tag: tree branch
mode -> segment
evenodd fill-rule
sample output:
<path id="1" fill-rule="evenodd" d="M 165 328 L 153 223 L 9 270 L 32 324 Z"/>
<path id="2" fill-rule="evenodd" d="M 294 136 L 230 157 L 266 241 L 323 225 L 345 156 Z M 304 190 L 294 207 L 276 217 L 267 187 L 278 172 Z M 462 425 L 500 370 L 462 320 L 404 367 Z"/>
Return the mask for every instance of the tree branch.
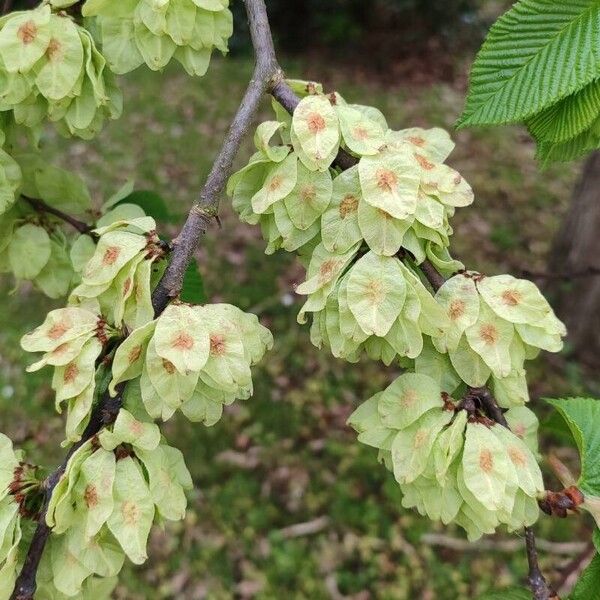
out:
<path id="1" fill-rule="evenodd" d="M 526 549 L 529 568 L 528 581 L 535 600 L 560 600 L 558 596 L 548 584 L 540 569 L 537 552 L 535 536 L 531 527 L 525 527 Z"/>
<path id="2" fill-rule="evenodd" d="M 5 15 L 9 13 L 13 10 L 13 0 L 4 0 L 0 14 L 1 15 Z"/>
<path id="3" fill-rule="evenodd" d="M 269 88 L 286 88 L 276 57 L 264 0 L 245 0 L 251 36 L 256 56 L 256 66 L 251 80 L 241 104 L 229 130 L 226 140 L 215 162 L 197 203 L 191 210 L 180 234 L 173 242 L 175 249 L 172 260 L 156 290 L 153 299 L 153 305 L 156 312 L 161 312 L 171 299 L 175 298 L 180 293 L 185 272 L 202 235 L 213 218 L 217 216 L 219 197 L 225 186 L 232 169 L 234 160 L 242 141 L 254 119 L 263 95 Z"/>
<path id="4" fill-rule="evenodd" d="M 42 200 L 28 197 L 29 196 L 22 195 L 21 197 L 35 210 L 38 212 L 50 214 L 62 220 L 70 225 L 82 234 L 89 233 L 93 228 L 93 227 L 84 222 L 79 220 L 64 212 L 49 205 Z"/>
<path id="5" fill-rule="evenodd" d="M 193 252 L 210 221 L 217 216 L 219 197 L 225 186 L 243 138 L 255 117 L 263 94 L 278 82 L 283 80 L 276 57 L 264 0 L 245 0 L 250 30 L 256 57 L 256 66 L 251 80 L 223 144 L 222 148 L 214 163 L 197 203 L 193 206 L 179 235 L 173 243 L 174 247 L 171 262 L 153 295 L 153 305 L 156 315 L 162 313 L 169 301 L 180 294 L 185 271 L 193 256 Z M 69 459 L 75 451 L 104 427 L 114 422 L 122 405 L 124 385 L 117 387 L 117 396 L 113 399 L 106 393 L 92 413 L 90 421 L 80 441 L 71 448 L 62 464 L 45 481 L 45 502 L 24 563 L 11 596 L 11 600 L 32 600 L 36 590 L 36 574 L 51 531 L 45 520 L 48 503 L 54 489 L 65 469 Z M 67 216 L 54 209 L 48 210 L 45 205 L 44 210 L 76 226 Z"/>

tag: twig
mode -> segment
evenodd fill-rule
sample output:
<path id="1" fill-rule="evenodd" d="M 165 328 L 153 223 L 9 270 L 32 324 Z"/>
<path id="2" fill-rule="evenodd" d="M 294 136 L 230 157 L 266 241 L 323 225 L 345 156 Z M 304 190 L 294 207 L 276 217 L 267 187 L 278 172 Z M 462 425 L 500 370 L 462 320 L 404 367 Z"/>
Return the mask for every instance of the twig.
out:
<path id="1" fill-rule="evenodd" d="M 465 539 L 457 538 L 448 535 L 432 533 L 427 533 L 422 535 L 420 539 L 422 543 L 429 545 L 442 547 L 459 552 L 479 552 L 483 550 L 511 553 L 518 551 L 522 543 L 520 539 L 481 539 L 475 542 L 471 542 Z M 584 542 L 554 542 L 542 539 L 538 539 L 537 544 L 539 548 L 550 554 L 570 556 L 574 554 L 578 554 L 585 551 L 589 545 Z"/>
<path id="2" fill-rule="evenodd" d="M 245 0 L 251 36 L 256 55 L 256 66 L 251 80 L 241 104 L 229 130 L 226 140 L 215 162 L 197 203 L 191 210 L 180 234 L 174 241 L 175 250 L 172 260 L 154 294 L 153 305 L 157 313 L 163 310 L 171 299 L 175 298 L 181 290 L 184 274 L 201 237 L 210 222 L 217 215 L 219 197 L 225 186 L 243 138 L 247 132 L 256 114 L 262 97 L 268 89 L 282 84 L 282 79 L 276 58 L 264 0 Z"/>
<path id="3" fill-rule="evenodd" d="M 596 549 L 593 543 L 589 542 L 588 544 L 582 544 L 583 548 L 580 549 L 577 556 L 562 569 L 562 575 L 557 586 L 560 593 L 567 594 L 571 592 L 582 573 L 596 554 Z"/>
<path id="4" fill-rule="evenodd" d="M 559 598 L 549 585 L 542 573 L 539 564 L 536 546 L 536 541 L 534 533 L 530 527 L 525 528 L 526 549 L 529 568 L 528 581 L 535 600 L 559 600 Z"/>
<path id="5" fill-rule="evenodd" d="M 329 517 L 325 516 L 322 516 L 307 522 L 299 523 L 283 528 L 278 531 L 278 534 L 285 539 L 292 539 L 316 534 L 322 531 L 328 527 L 331 521 Z"/>
<path id="6" fill-rule="evenodd" d="M 508 423 L 502 411 L 489 389 L 490 388 L 484 387 L 476 388 L 470 387 L 468 391 L 468 395 L 479 400 L 488 416 L 501 425 L 506 428 L 509 429 Z"/>
<path id="7" fill-rule="evenodd" d="M 251 81 L 200 196 L 200 200 L 193 206 L 179 235 L 175 241 L 171 262 L 153 295 L 153 304 L 156 316 L 165 309 L 170 299 L 176 297 L 181 290 L 184 274 L 199 241 L 208 224 L 217 215 L 219 195 L 224 188 L 243 138 L 256 114 L 260 100 L 265 91 L 279 79 L 280 70 L 276 59 L 264 0 L 245 0 L 251 34 L 256 56 L 256 67 Z M 15 585 L 11 600 L 32 600 L 36 590 L 36 575 L 50 532 L 45 520 L 46 509 L 54 489 L 65 469 L 69 458 L 80 446 L 95 435 L 105 426 L 114 422 L 122 404 L 122 393 L 125 386 L 121 386 L 115 398 L 105 394 L 92 414 L 90 422 L 83 435 L 82 440 L 72 447 L 60 467 L 49 476 L 45 483 L 45 505 L 40 517 L 23 566 Z"/>
<path id="8" fill-rule="evenodd" d="M 88 233 L 93 229 L 93 227 L 84 222 L 79 220 L 64 212 L 51 206 L 39 199 L 32 198 L 22 195 L 21 197 L 36 211 L 53 215 L 67 223 L 83 234 Z"/>
<path id="9" fill-rule="evenodd" d="M 4 0 L 2 8 L 1 15 L 5 15 L 11 12 L 13 8 L 13 0 Z"/>
<path id="10" fill-rule="evenodd" d="M 446 281 L 443 276 L 428 259 L 425 259 L 418 267 L 426 278 L 432 287 L 434 291 L 438 291 Z"/>

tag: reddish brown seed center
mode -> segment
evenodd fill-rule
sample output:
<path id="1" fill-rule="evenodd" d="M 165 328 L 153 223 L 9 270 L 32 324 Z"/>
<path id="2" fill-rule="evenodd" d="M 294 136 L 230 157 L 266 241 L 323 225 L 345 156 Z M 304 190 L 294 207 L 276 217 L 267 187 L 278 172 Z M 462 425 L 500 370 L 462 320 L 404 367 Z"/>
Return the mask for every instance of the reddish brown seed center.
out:
<path id="1" fill-rule="evenodd" d="M 465 314 L 466 306 L 464 300 L 456 299 L 451 302 L 448 313 L 451 320 L 455 321 L 461 317 Z"/>
<path id="2" fill-rule="evenodd" d="M 406 408 L 412 407 L 416 403 L 418 399 L 418 395 L 416 390 L 411 389 L 407 389 L 403 394 L 401 398 L 401 404 Z"/>
<path id="3" fill-rule="evenodd" d="M 492 454 L 490 450 L 485 449 L 480 452 L 479 463 L 480 467 L 484 472 L 488 473 L 493 470 L 494 462 Z"/>
<path id="4" fill-rule="evenodd" d="M 268 187 L 271 192 L 277 191 L 282 186 L 283 182 L 283 178 L 281 176 L 275 175 L 271 180 Z"/>
<path id="5" fill-rule="evenodd" d="M 313 202 L 316 198 L 316 189 L 314 185 L 304 185 L 300 190 L 300 197 L 302 201 L 307 202 Z"/>
<path id="6" fill-rule="evenodd" d="M 379 169 L 376 173 L 377 186 L 382 190 L 389 193 L 393 191 L 397 186 L 398 182 L 398 178 L 396 174 L 392 171 L 387 169 Z"/>
<path id="7" fill-rule="evenodd" d="M 498 341 L 499 335 L 497 328 L 491 323 L 486 323 L 481 326 L 479 331 L 481 339 L 487 344 L 492 345 Z"/>
<path id="8" fill-rule="evenodd" d="M 370 136 L 368 130 L 362 126 L 358 126 L 354 128 L 353 133 L 354 136 L 356 140 L 363 141 L 368 140 Z"/>
<path id="9" fill-rule="evenodd" d="M 107 248 L 103 256 L 102 263 L 105 266 L 110 266 L 114 264 L 118 258 L 120 254 L 120 248 L 116 246 L 112 246 Z"/>
<path id="10" fill-rule="evenodd" d="M 140 436 L 143 432 L 143 426 L 141 422 L 136 420 L 134 420 L 130 425 L 130 431 L 136 436 Z"/>
<path id="11" fill-rule="evenodd" d="M 37 38 L 38 29 L 35 23 L 30 20 L 21 25 L 18 30 L 17 33 L 18 38 L 22 41 L 23 44 L 27 45 L 33 42 Z"/>
<path id="12" fill-rule="evenodd" d="M 126 296 L 129 292 L 131 288 L 132 282 L 131 278 L 129 277 L 124 281 L 123 286 L 123 296 Z"/>
<path id="13" fill-rule="evenodd" d="M 63 321 L 56 323 L 52 326 L 48 332 L 47 336 L 49 339 L 56 340 L 62 337 L 69 329 L 68 325 Z"/>
<path id="14" fill-rule="evenodd" d="M 526 430 L 525 426 L 521 423 L 518 423 L 512 427 L 513 433 L 518 437 L 522 439 L 524 438 Z"/>
<path id="15" fill-rule="evenodd" d="M 50 61 L 57 61 L 61 59 L 63 54 L 62 45 L 58 39 L 52 38 L 49 43 L 46 53 L 47 56 Z"/>
<path id="16" fill-rule="evenodd" d="M 130 365 L 137 361 L 140 357 L 142 352 L 142 347 L 143 346 L 139 345 L 133 348 L 132 348 L 128 355 L 128 361 Z"/>
<path id="17" fill-rule="evenodd" d="M 225 339 L 223 335 L 217 334 L 211 334 L 210 339 L 210 354 L 216 356 L 220 356 L 224 354 L 226 348 Z"/>
<path id="18" fill-rule="evenodd" d="M 165 371 L 170 375 L 174 374 L 176 370 L 175 366 L 169 361 L 165 359 L 162 359 L 162 364 Z"/>
<path id="19" fill-rule="evenodd" d="M 378 208 L 379 209 L 376 209 L 380 217 L 387 220 L 393 220 L 393 217 L 388 213 L 382 209 Z"/>
<path id="20" fill-rule="evenodd" d="M 65 369 L 64 373 L 63 380 L 65 384 L 70 384 L 75 380 L 79 373 L 79 369 L 75 363 L 69 363 Z"/>
<path id="21" fill-rule="evenodd" d="M 85 503 L 88 508 L 94 508 L 98 503 L 98 495 L 96 487 L 92 484 L 88 484 L 85 489 L 84 495 L 84 499 Z"/>
<path id="22" fill-rule="evenodd" d="M 365 294 L 370 303 L 374 305 L 378 305 L 381 304 L 384 298 L 384 293 L 382 285 L 379 280 L 371 280 L 367 285 L 365 289 Z"/>
<path id="23" fill-rule="evenodd" d="M 307 123 L 309 131 L 313 134 L 316 134 L 322 131 L 326 128 L 326 124 L 325 120 L 321 114 L 315 113 L 311 113 L 307 119 Z"/>
<path id="24" fill-rule="evenodd" d="M 350 195 L 346 195 L 340 204 L 339 211 L 340 216 L 343 220 L 347 216 L 356 212 L 358 208 L 358 199 L 352 195 L 348 194 Z"/>
<path id="25" fill-rule="evenodd" d="M 67 351 L 69 347 L 69 343 L 63 343 L 53 350 L 51 353 L 54 356 L 59 356 L 63 354 Z"/>
<path id="26" fill-rule="evenodd" d="M 422 155 L 415 153 L 414 155 L 417 161 L 422 168 L 426 170 L 431 170 L 435 167 L 434 163 L 430 162 L 427 158 Z"/>
<path id="27" fill-rule="evenodd" d="M 418 449 L 422 447 L 426 442 L 428 438 L 428 435 L 426 430 L 419 430 L 416 435 L 414 440 L 414 444 L 413 445 L 414 449 Z"/>
<path id="28" fill-rule="evenodd" d="M 526 457 L 522 451 L 519 448 L 511 446 L 508 450 L 509 455 L 514 465 L 518 467 L 524 467 L 527 462 Z"/>
<path id="29" fill-rule="evenodd" d="M 516 290 L 507 290 L 502 293 L 502 300 L 505 305 L 513 307 L 516 306 L 520 303 L 522 298 L 520 293 Z"/>
<path id="30" fill-rule="evenodd" d="M 121 510 L 124 522 L 129 525 L 133 525 L 137 523 L 139 519 L 139 510 L 138 505 L 131 501 L 125 501 L 122 506 Z"/>
<path id="31" fill-rule="evenodd" d="M 334 273 L 338 266 L 338 260 L 331 259 L 326 261 L 320 266 L 319 273 L 319 280 L 324 281 L 329 280 Z"/>
<path id="32" fill-rule="evenodd" d="M 194 346 L 194 341 L 190 334 L 183 332 L 179 332 L 172 340 L 171 346 L 176 349 L 190 351 Z"/>
<path id="33" fill-rule="evenodd" d="M 424 146 L 426 142 L 423 138 L 416 136 L 411 136 L 407 138 L 409 142 L 415 145 L 420 147 Z"/>

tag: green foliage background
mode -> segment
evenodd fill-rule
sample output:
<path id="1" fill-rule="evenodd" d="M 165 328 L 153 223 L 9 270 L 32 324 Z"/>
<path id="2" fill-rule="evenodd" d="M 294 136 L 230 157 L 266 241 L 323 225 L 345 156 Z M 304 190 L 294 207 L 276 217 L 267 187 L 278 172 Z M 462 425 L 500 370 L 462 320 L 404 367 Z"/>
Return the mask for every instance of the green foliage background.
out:
<path id="1" fill-rule="evenodd" d="M 458 552 L 434 546 L 421 536 L 431 532 L 462 539 L 459 531 L 436 526 L 401 508 L 398 489 L 390 475 L 376 463 L 375 452 L 358 444 L 344 421 L 359 402 L 385 386 L 398 373 L 367 361 L 353 367 L 311 347 L 307 329 L 297 326 L 294 319 L 300 303 L 292 287 L 303 279 L 301 268 L 286 254 L 265 257 L 259 232 L 240 224 L 224 202 L 221 230 L 211 229 L 197 253 L 208 299 L 235 303 L 259 315 L 275 334 L 275 348 L 257 368 L 255 398 L 233 406 L 218 425 L 208 430 L 179 418 L 167 424 L 166 434 L 185 454 L 196 485 L 186 522 L 153 533 L 148 564 L 138 570 L 128 565 L 116 595 L 127 600 L 182 598 L 302 599 L 405 600 L 415 598 L 449 600 L 476 598 L 485 591 L 520 583 L 526 572 L 525 552 L 495 550 Z M 178 222 L 165 225 L 173 235 L 205 178 L 252 69 L 250 61 L 240 58 L 215 62 L 206 80 L 193 81 L 174 68 L 161 75 L 141 70 L 123 80 L 127 102 L 123 119 L 110 125 L 95 142 L 66 141 L 54 136 L 46 140 L 46 151 L 84 175 L 94 191 L 97 204 L 129 177 L 137 176 L 139 189 L 154 189 L 164 197 Z M 457 151 L 450 161 L 474 187 L 477 196 L 474 206 L 459 212 L 455 221 L 455 251 L 469 266 L 493 273 L 543 269 L 551 238 L 567 208 L 570 191 L 578 173 L 576 167 L 550 169 L 543 177 L 536 168 L 533 145 L 519 128 L 459 132 Z M 51 466 L 60 459 L 61 417 L 55 414 L 47 371 L 25 376 L 27 358 L 17 345 L 21 335 L 40 322 L 49 302 L 25 286 L 13 291 L 7 278 L 0 280 L 0 430 Z M 290 75 L 325 78 L 351 101 L 367 101 L 385 111 L 392 127 L 440 125 L 450 129 L 462 109 L 465 80 L 422 87 L 403 82 L 357 80 L 347 68 L 334 71 L 316 63 L 284 61 Z M 578 365 L 563 358 L 542 359 L 531 372 L 533 397 L 600 394 L 600 385 Z M 585 516 L 565 522 L 543 518 L 539 527 L 541 538 L 555 542 L 589 539 L 590 524 Z M 569 556 L 541 552 L 543 567 L 552 571 L 569 561 Z M 290 527 L 307 522 L 316 524 L 316 532 L 300 534 Z M 563 444 L 559 435 L 544 440 L 545 447 Z M 239 157 L 240 166 L 251 151 L 250 139 Z M 426 3 L 390 2 L 419 8 Z M 567 463 L 575 456 L 563 450 Z"/>

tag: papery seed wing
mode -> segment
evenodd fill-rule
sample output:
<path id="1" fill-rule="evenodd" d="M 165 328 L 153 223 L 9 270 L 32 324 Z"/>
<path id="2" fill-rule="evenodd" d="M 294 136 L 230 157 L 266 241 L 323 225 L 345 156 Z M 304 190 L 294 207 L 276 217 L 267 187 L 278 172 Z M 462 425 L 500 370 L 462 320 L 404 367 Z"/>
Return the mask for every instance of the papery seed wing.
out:
<path id="1" fill-rule="evenodd" d="M 154 504 L 149 490 L 140 468 L 134 459 L 129 456 L 117 462 L 114 486 L 114 509 L 108 521 L 108 527 L 119 543 L 131 561 L 135 564 L 142 564 L 147 558 L 147 541 L 155 513 Z"/>

